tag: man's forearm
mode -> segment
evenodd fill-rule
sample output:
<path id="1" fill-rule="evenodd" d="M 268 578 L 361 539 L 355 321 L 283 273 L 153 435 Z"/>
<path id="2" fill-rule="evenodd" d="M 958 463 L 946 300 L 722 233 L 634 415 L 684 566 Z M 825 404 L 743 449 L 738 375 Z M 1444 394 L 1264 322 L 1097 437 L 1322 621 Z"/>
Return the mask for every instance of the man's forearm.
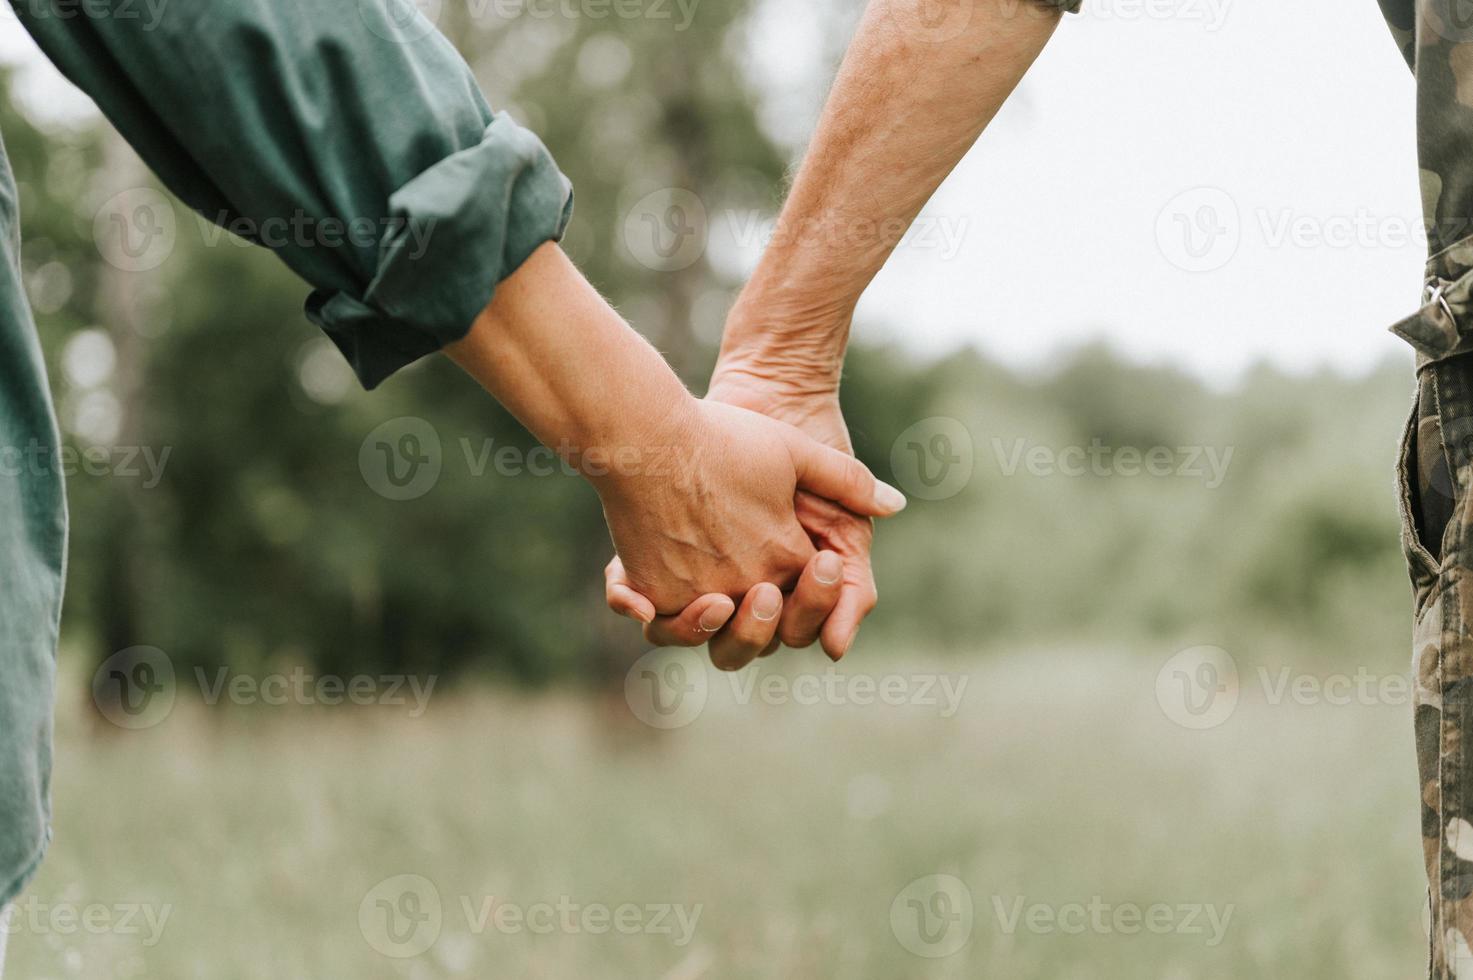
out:
<path id="1" fill-rule="evenodd" d="M 994 117 L 1056 28 L 1060 13 L 1031 0 L 872 0 L 842 65 L 818 127 L 767 250 L 740 303 L 753 305 L 735 312 L 723 344 L 723 356 L 739 355 L 786 368 L 793 383 L 836 384 L 854 306 L 924 205 Z M 939 23 L 945 29 L 927 30 L 923 25 Z"/>

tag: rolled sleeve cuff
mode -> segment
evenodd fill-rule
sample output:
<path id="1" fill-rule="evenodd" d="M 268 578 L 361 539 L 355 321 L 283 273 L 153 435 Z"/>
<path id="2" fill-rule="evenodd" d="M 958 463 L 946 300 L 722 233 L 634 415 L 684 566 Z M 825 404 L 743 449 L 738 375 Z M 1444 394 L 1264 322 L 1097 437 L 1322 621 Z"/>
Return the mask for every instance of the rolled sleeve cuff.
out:
<path id="1" fill-rule="evenodd" d="M 404 185 L 389 197 L 389 230 L 381 240 L 376 272 L 362 296 L 318 289 L 307 300 L 307 315 L 338 346 L 365 387 L 374 388 L 398 369 L 463 337 L 494 295 L 495 288 L 545 242 L 561 240 L 572 212 L 572 187 L 538 137 L 503 114 L 493 120 L 480 144 L 451 155 Z"/>
<path id="2" fill-rule="evenodd" d="M 1078 13 L 1082 5 L 1082 0 L 1036 0 L 1041 4 L 1046 7 L 1057 9 L 1070 13 Z"/>

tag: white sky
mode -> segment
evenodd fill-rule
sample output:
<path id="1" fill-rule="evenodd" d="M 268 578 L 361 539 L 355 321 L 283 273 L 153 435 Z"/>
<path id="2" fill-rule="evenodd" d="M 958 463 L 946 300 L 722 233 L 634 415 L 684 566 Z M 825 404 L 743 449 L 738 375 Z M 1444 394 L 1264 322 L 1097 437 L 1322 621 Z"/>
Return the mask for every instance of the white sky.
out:
<path id="1" fill-rule="evenodd" d="M 1069 18 L 1018 94 L 924 213 L 917 240 L 902 247 L 862 304 L 858 334 L 876 339 L 895 337 L 923 352 L 939 353 L 970 342 L 1014 366 L 1039 366 L 1059 347 L 1102 337 L 1136 360 L 1174 362 L 1222 385 L 1258 359 L 1298 372 L 1328 366 L 1358 372 L 1389 354 L 1411 356 L 1384 328 L 1418 303 L 1422 258 L 1413 119 L 1414 89 L 1373 0 L 1336 3 L 1334 15 L 1306 0 L 1086 0 L 1087 13 Z M 757 31 L 758 59 L 774 89 L 821 85 L 827 71 L 815 20 L 805 30 L 791 0 L 776 0 L 785 15 L 765 17 Z M 52 106 L 77 105 L 10 19 L 0 18 L 0 58 L 26 62 L 28 91 Z M 801 137 L 815 108 L 811 98 L 781 106 L 786 127 Z M 1188 228 L 1205 251 L 1188 251 Z"/>
<path id="2" fill-rule="evenodd" d="M 1120 14 L 1147 9 L 1139 0 L 1088 0 L 1095 12 L 1068 19 L 1025 85 L 926 211 L 968 225 L 961 251 L 947 262 L 933 249 L 903 249 L 861 307 L 874 335 L 893 334 L 928 349 L 970 341 L 1013 364 L 1038 364 L 1056 346 L 1102 336 L 1135 359 L 1175 361 L 1221 384 L 1260 358 L 1292 370 L 1365 368 L 1389 353 L 1411 355 L 1385 328 L 1418 306 L 1425 246 L 1421 239 L 1411 79 L 1373 0 L 1323 4 L 1229 0 L 1218 29 L 1209 29 L 1210 5 L 1180 0 L 1172 6 L 1204 16 L 1124 19 Z M 1200 270 L 1184 248 L 1177 212 L 1195 219 L 1202 203 L 1220 202 L 1216 226 L 1231 229 L 1237 209 L 1238 247 L 1225 235 Z M 1226 192 L 1186 198 L 1161 215 L 1179 194 L 1201 186 Z"/>

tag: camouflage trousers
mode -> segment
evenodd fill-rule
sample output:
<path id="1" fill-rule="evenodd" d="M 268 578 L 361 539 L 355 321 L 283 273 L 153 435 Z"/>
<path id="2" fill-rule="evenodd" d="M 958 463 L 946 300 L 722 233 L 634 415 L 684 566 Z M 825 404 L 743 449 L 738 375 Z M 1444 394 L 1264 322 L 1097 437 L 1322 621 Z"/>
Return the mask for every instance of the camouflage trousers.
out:
<path id="1" fill-rule="evenodd" d="M 1379 0 L 1415 80 L 1419 168 L 1430 259 L 1422 308 L 1392 328 L 1417 351 L 1418 402 L 1405 434 L 1400 470 L 1403 545 L 1413 582 L 1415 723 L 1424 850 L 1431 902 L 1431 974 L 1434 980 L 1473 979 L 1473 153 L 1473 4 L 1466 0 Z"/>
<path id="2" fill-rule="evenodd" d="M 1416 404 L 1404 438 L 1399 475 L 1403 521 L 1403 544 L 1414 588 L 1414 644 L 1415 736 L 1420 778 L 1423 843 L 1431 898 L 1431 976 L 1435 978 L 1473 978 L 1473 791 L 1473 758 L 1468 736 L 1473 730 L 1473 497 L 1473 354 L 1424 365 L 1419 372 Z"/>

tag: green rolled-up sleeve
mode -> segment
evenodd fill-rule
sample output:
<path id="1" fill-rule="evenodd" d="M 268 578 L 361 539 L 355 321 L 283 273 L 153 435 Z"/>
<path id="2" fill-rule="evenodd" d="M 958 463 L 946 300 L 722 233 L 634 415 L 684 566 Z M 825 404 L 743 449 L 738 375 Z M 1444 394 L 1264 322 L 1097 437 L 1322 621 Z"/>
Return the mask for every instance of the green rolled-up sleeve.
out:
<path id="1" fill-rule="evenodd" d="M 1078 13 L 1082 5 L 1082 0 L 1035 0 L 1046 7 L 1057 9 L 1067 12 L 1074 13 Z"/>
<path id="2" fill-rule="evenodd" d="M 560 239 L 571 212 L 572 189 L 539 139 L 505 115 L 492 113 L 462 57 L 405 0 L 201 0 L 148 6 L 132 0 L 27 0 L 13 4 L 20 21 L 64 73 L 85 91 L 172 191 L 201 216 L 268 247 L 313 287 L 306 311 L 344 353 L 366 387 L 373 387 L 398 368 L 463 336 L 503 280 L 543 243 Z"/>

